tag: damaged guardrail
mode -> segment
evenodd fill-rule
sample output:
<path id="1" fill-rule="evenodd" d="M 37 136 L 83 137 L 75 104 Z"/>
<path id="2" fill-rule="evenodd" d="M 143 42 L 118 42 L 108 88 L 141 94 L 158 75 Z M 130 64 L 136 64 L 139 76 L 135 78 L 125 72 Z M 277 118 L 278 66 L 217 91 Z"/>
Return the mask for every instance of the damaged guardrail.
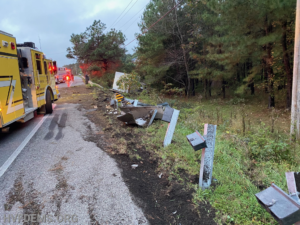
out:
<path id="1" fill-rule="evenodd" d="M 216 135 L 216 131 L 217 125 L 205 124 L 204 127 L 204 133 L 203 137 L 197 130 L 196 132 L 186 136 L 189 142 L 195 151 L 202 149 L 201 163 L 200 166 L 199 187 L 201 187 L 203 191 L 204 190 L 210 187 L 212 179 L 214 152 Z"/>
<path id="2" fill-rule="evenodd" d="M 149 127 L 153 123 L 154 119 L 159 119 L 169 123 L 163 143 L 164 147 L 168 146 L 171 143 L 179 115 L 180 111 L 175 109 L 171 108 L 167 102 L 162 103 L 155 106 L 147 104 L 140 102 L 136 99 L 135 100 L 126 98 L 119 93 L 115 89 L 111 89 L 115 94 L 114 99 L 112 99 L 110 105 L 115 107 L 115 104 L 118 104 L 120 101 L 122 105 L 120 108 L 122 114 L 117 116 L 117 119 L 129 125 L 130 124 L 136 125 L 144 127 Z"/>
<path id="3" fill-rule="evenodd" d="M 294 224 L 296 225 L 300 225 L 300 202 L 299 198 L 300 192 L 299 194 L 300 188 L 300 174 L 292 172 L 286 172 L 286 178 L 289 194 L 286 193 L 281 189 L 273 183 L 270 187 L 256 194 L 255 195 L 258 202 L 263 208 L 265 208 L 267 212 L 271 214 L 276 221 L 280 224 L 285 225 L 290 225 Z"/>

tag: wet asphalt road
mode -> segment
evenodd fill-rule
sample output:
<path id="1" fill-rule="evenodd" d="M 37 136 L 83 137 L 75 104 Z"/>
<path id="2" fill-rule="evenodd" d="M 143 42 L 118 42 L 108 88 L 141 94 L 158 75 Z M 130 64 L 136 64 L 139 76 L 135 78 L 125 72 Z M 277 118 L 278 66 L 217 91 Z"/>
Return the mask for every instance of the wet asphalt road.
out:
<path id="1" fill-rule="evenodd" d="M 121 176 L 121 172 L 115 161 L 93 143 L 86 140 L 88 134 L 101 131 L 84 116 L 85 110 L 77 110 L 78 105 L 72 104 L 57 105 L 52 115 L 48 116 L 42 125 L 0 179 L 0 224 L 26 224 L 30 221 L 36 221 L 38 216 L 41 223 L 33 223 L 35 224 L 104 224 L 128 225 L 149 224 L 140 208 L 135 205 L 131 195 Z M 2 164 L 10 154 L 43 117 L 41 115 L 36 117 L 28 123 L 16 125 L 9 133 L 1 136 L 0 141 L 0 160 Z M 69 82 L 71 87 L 83 83 L 78 76 L 73 83 Z M 59 88 L 68 87 L 68 84 L 58 84 Z"/>
<path id="2" fill-rule="evenodd" d="M 0 133 L 0 168 L 22 142 L 27 136 L 30 132 L 40 121 L 43 117 L 43 115 L 35 115 L 35 118 L 23 124 L 21 123 L 14 123 L 14 124 L 10 126 L 10 132 L 8 133 Z M 75 76 L 73 81 L 57 84 L 59 89 L 62 88 L 66 88 L 74 86 L 83 85 L 85 85 L 80 77 Z"/>
<path id="3" fill-rule="evenodd" d="M 74 76 L 74 81 L 71 81 L 63 83 L 57 84 L 59 88 L 65 88 L 74 86 L 83 85 L 84 85 L 84 84 L 83 80 L 79 77 L 78 76 Z"/>

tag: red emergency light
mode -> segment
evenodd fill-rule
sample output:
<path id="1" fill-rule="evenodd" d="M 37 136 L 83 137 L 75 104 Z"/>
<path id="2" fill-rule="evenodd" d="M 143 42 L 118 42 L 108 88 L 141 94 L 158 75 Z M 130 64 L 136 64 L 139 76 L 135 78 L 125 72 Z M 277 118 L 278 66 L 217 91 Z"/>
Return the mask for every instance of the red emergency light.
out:
<path id="1" fill-rule="evenodd" d="M 12 41 L 11 43 L 11 49 L 14 50 L 15 50 L 15 45 Z"/>

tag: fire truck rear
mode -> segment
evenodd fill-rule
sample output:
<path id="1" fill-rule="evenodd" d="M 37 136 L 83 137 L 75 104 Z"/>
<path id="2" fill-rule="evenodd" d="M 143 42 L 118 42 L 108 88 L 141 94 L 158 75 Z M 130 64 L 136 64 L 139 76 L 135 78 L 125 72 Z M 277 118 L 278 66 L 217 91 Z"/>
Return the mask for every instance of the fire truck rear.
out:
<path id="1" fill-rule="evenodd" d="M 59 92 L 55 84 L 55 75 L 57 72 L 56 62 L 54 62 L 50 59 L 47 59 L 43 52 L 37 50 L 33 42 L 26 42 L 23 44 L 16 44 L 16 39 L 12 35 L 0 30 L 0 129 L 9 125 L 15 122 L 25 122 L 33 118 L 35 110 L 39 113 L 52 113 L 52 102 L 57 100 L 60 96 Z"/>

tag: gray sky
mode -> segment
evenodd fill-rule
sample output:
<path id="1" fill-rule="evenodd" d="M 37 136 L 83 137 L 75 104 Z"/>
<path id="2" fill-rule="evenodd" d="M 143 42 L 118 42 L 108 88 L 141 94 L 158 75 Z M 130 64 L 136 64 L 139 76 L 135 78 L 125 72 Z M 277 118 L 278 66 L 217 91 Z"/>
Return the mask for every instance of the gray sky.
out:
<path id="1" fill-rule="evenodd" d="M 94 20 L 101 20 L 109 29 L 115 20 L 116 23 L 112 27 L 123 32 L 126 37 L 125 45 L 135 38 L 134 34 L 140 32 L 137 24 L 141 21 L 141 16 L 149 0 L 58 0 L 51 0 L 47 1 L 43 0 L 1 0 L 0 30 L 13 34 L 19 44 L 28 41 L 34 42 L 40 50 L 39 38 L 40 36 L 42 50 L 47 57 L 57 61 L 59 67 L 68 64 L 76 62 L 65 57 L 67 47 L 71 47 L 70 39 L 71 33 L 78 34 L 85 31 L 86 27 L 90 26 Z M 137 46 L 137 42 L 135 41 L 127 46 L 128 53 L 133 53 L 133 48 Z M 121 14 L 125 9 L 125 13 Z M 116 20 L 119 16 L 118 22 Z"/>

